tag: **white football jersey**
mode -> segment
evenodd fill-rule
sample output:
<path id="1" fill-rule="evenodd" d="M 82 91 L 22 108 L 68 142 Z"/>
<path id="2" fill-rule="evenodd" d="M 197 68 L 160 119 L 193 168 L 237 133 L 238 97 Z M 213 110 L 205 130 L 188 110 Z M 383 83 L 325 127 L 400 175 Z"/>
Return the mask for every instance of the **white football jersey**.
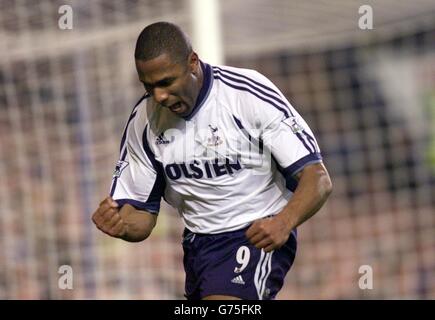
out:
<path id="1" fill-rule="evenodd" d="M 139 209 L 158 214 L 162 197 L 179 212 L 187 229 L 197 233 L 219 233 L 241 229 L 257 219 L 276 214 L 287 204 L 297 185 L 295 175 L 307 165 L 322 161 L 320 150 L 312 132 L 306 123 L 272 82 L 256 71 L 225 66 L 211 66 L 201 62 L 204 75 L 203 85 L 191 114 L 184 118 L 178 117 L 167 108 L 159 106 L 149 95 L 145 95 L 134 108 L 129 118 L 121 141 L 120 156 L 112 181 L 111 196 L 121 205 L 128 203 Z"/>

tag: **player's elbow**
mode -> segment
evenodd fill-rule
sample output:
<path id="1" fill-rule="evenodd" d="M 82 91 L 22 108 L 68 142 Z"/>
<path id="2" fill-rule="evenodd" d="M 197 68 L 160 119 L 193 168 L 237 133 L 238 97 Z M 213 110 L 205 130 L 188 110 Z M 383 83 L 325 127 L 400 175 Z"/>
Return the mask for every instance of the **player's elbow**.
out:
<path id="1" fill-rule="evenodd" d="M 330 177 L 325 167 L 324 170 L 322 170 L 320 174 L 319 185 L 320 192 L 322 200 L 325 201 L 329 197 L 333 190 L 333 185 Z"/>
<path id="2" fill-rule="evenodd" d="M 136 235 L 132 236 L 133 235 L 127 235 L 123 237 L 120 238 L 123 240 L 129 242 L 135 243 L 143 241 L 148 238 L 149 234 L 147 235 L 139 235 L 141 236 Z"/>
<path id="3" fill-rule="evenodd" d="M 313 195 L 318 202 L 323 204 L 332 192 L 333 187 L 331 179 L 327 170 L 323 163 L 317 163 L 305 167 L 303 171 L 299 175 L 299 181 L 304 185 L 311 186 L 310 194 Z"/>
<path id="4" fill-rule="evenodd" d="M 153 227 L 152 229 L 152 227 L 148 229 L 135 230 L 131 230 L 134 228 L 131 228 L 126 234 L 121 237 L 120 238 L 125 241 L 130 242 L 140 242 L 145 240 L 151 235 Z"/>
<path id="5" fill-rule="evenodd" d="M 146 240 L 151 234 L 155 226 L 155 224 L 151 224 L 153 225 L 147 225 L 146 228 L 142 228 L 139 233 L 138 231 L 137 234 L 135 241 L 132 242 L 140 242 Z"/>

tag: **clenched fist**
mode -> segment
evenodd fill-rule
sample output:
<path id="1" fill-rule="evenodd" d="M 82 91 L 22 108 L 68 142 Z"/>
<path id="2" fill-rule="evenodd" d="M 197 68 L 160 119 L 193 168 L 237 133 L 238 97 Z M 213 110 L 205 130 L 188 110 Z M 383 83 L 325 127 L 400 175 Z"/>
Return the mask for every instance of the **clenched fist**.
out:
<path id="1" fill-rule="evenodd" d="M 264 249 L 265 252 L 269 252 L 280 248 L 288 239 L 291 231 L 286 224 L 285 219 L 284 221 L 283 216 L 278 214 L 272 217 L 263 218 L 256 221 L 250 226 L 246 232 L 246 236 L 250 242 L 254 245 L 259 249 Z"/>
<path id="2" fill-rule="evenodd" d="M 119 213 L 118 204 L 110 197 L 106 197 L 100 204 L 98 208 L 94 213 L 92 217 L 92 221 L 94 222 L 98 229 L 111 236 L 119 238 L 126 234 L 126 225 L 121 217 Z"/>

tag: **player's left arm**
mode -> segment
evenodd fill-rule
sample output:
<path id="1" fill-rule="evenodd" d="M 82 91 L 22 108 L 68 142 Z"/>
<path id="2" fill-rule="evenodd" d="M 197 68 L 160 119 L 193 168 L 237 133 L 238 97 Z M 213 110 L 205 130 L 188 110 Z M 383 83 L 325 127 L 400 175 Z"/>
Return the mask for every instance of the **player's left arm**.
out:
<path id="1" fill-rule="evenodd" d="M 281 247 L 288 239 L 292 230 L 311 217 L 322 207 L 332 190 L 331 180 L 322 160 L 321 152 L 313 133 L 306 122 L 297 112 L 280 91 L 271 81 L 262 75 L 254 72 L 248 75 L 263 84 L 262 88 L 268 88 L 269 99 L 259 99 L 257 95 L 246 94 L 238 105 L 237 113 L 252 137 L 263 141 L 264 151 L 272 154 L 286 181 L 286 187 L 293 188 L 294 179 L 299 180 L 292 196 L 284 208 L 276 216 L 255 221 L 246 232 L 247 239 L 259 248 L 263 248 L 268 252 Z M 291 184 L 287 186 L 287 182 Z"/>
<path id="2" fill-rule="evenodd" d="M 273 217 L 259 220 L 253 223 L 246 233 L 246 235 L 252 244 L 259 248 L 263 248 L 267 252 L 280 248 L 288 239 L 291 230 L 297 227 L 315 214 L 322 206 L 332 191 L 332 183 L 326 168 L 322 162 L 306 165 L 296 176 L 298 180 L 298 185 L 292 197 L 287 204 L 279 214 Z"/>

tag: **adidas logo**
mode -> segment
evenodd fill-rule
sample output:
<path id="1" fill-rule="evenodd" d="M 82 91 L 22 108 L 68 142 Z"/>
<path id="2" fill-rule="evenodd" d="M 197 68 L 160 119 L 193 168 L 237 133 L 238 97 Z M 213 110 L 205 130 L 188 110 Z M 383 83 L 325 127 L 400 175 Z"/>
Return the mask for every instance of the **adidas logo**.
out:
<path id="1" fill-rule="evenodd" d="M 244 285 L 245 283 L 241 275 L 240 275 L 238 276 L 237 276 L 231 280 L 232 283 Z"/>
<path id="2" fill-rule="evenodd" d="M 168 144 L 171 142 L 169 141 L 165 138 L 163 131 L 156 139 L 155 144 L 158 145 L 164 144 Z"/>

